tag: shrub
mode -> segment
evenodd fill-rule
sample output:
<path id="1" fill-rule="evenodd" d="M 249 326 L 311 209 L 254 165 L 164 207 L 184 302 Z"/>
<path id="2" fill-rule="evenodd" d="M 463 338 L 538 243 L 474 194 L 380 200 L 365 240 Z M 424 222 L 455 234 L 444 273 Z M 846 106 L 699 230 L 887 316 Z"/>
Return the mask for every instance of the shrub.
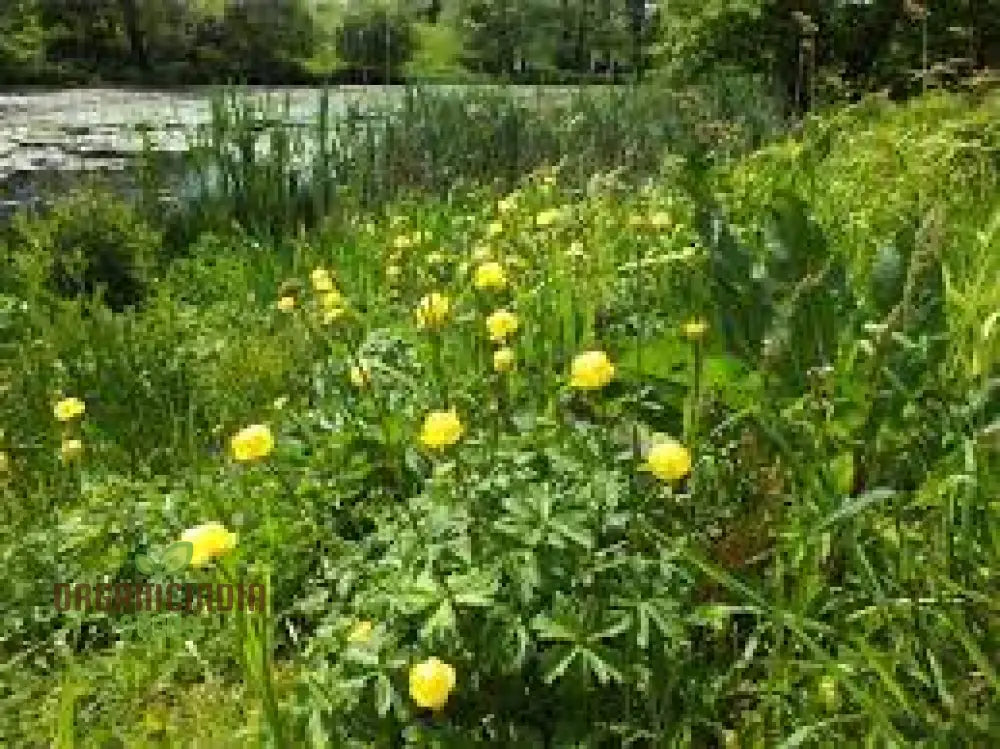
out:
<path id="1" fill-rule="evenodd" d="M 56 202 L 45 215 L 23 212 L 15 217 L 9 231 L 8 241 L 14 263 L 20 272 L 13 275 L 25 279 L 35 279 L 59 296 L 66 298 L 101 296 L 109 307 L 118 311 L 141 302 L 160 246 L 160 236 L 129 203 L 100 188 L 83 188 Z"/>

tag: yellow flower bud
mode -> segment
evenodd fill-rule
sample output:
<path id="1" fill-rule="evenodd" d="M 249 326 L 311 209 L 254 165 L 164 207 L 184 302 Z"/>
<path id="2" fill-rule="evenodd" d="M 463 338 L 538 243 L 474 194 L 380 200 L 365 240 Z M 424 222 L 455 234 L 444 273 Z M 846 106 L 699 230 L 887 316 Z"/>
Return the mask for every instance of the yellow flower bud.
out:
<path id="1" fill-rule="evenodd" d="M 514 367 L 515 361 L 515 355 L 513 350 L 508 347 L 503 347 L 495 351 L 493 355 L 493 363 L 495 371 L 500 372 L 505 372 L 509 371 Z"/>

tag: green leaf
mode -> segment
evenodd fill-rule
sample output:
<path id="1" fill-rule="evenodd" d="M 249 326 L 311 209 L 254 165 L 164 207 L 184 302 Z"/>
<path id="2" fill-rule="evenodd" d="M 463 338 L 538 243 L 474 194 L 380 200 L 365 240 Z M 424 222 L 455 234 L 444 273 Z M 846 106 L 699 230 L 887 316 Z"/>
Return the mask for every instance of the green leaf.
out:
<path id="1" fill-rule="evenodd" d="M 480 571 L 467 574 L 453 574 L 448 577 L 448 587 L 457 603 L 469 606 L 488 606 L 492 604 L 494 596 L 499 586 L 493 576 L 488 571 Z"/>
<path id="2" fill-rule="evenodd" d="M 168 574 L 179 572 L 186 568 L 190 562 L 193 556 L 193 543 L 186 541 L 180 541 L 172 544 L 165 550 L 162 556 L 162 564 L 164 569 Z"/>
<path id="3" fill-rule="evenodd" d="M 438 607 L 435 612 L 426 622 L 420 632 L 421 639 L 425 640 L 429 639 L 436 633 L 442 633 L 446 634 L 454 631 L 456 624 L 456 618 L 454 610 L 449 601 L 445 600 Z"/>
<path id="4" fill-rule="evenodd" d="M 393 691 L 391 683 L 385 674 L 379 673 L 376 678 L 375 687 L 375 693 L 376 709 L 380 717 L 387 715 L 391 707 L 393 695 Z"/>
<path id="5" fill-rule="evenodd" d="M 541 640 L 553 640 L 560 641 L 575 642 L 580 639 L 577 633 L 563 624 L 555 621 L 541 614 L 534 616 L 531 626 Z"/>
<path id="6" fill-rule="evenodd" d="M 154 575 L 159 567 L 158 563 L 149 556 L 141 553 L 137 553 L 134 560 L 136 569 L 142 574 L 146 576 Z"/>

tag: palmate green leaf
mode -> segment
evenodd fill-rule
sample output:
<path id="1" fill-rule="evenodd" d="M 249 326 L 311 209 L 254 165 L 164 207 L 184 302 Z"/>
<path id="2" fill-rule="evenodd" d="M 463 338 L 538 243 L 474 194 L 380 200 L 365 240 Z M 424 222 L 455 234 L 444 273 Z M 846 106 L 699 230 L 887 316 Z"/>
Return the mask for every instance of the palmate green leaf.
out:
<path id="1" fill-rule="evenodd" d="M 580 649 L 580 654 L 585 664 L 597 678 L 602 685 L 614 682 L 622 683 L 624 679 L 623 673 L 611 663 L 612 654 L 610 650 L 603 648 L 586 647 Z"/>
<path id="2" fill-rule="evenodd" d="M 421 629 L 419 635 L 422 640 L 429 640 L 438 634 L 448 634 L 454 632 L 456 624 L 456 614 L 449 600 L 442 601 L 434 613 L 425 623 Z"/>
<path id="3" fill-rule="evenodd" d="M 499 587 L 499 583 L 493 574 L 485 570 L 479 570 L 464 574 L 454 573 L 447 578 L 447 585 L 454 599 L 458 603 L 469 606 L 490 606 Z"/>
<path id="4" fill-rule="evenodd" d="M 560 645 L 546 652 L 542 658 L 544 675 L 543 679 L 546 684 L 551 684 L 562 677 L 581 651 L 576 646 Z"/>
<path id="5" fill-rule="evenodd" d="M 572 642 L 576 642 L 580 640 L 579 634 L 571 628 L 565 623 L 554 620 L 542 614 L 538 614 L 532 620 L 531 626 L 540 640 L 550 640 Z"/>
<path id="6" fill-rule="evenodd" d="M 406 614 L 419 614 L 440 601 L 442 597 L 442 592 L 434 579 L 425 573 L 418 578 L 403 582 L 397 589 L 391 591 L 391 595 L 394 605 Z"/>

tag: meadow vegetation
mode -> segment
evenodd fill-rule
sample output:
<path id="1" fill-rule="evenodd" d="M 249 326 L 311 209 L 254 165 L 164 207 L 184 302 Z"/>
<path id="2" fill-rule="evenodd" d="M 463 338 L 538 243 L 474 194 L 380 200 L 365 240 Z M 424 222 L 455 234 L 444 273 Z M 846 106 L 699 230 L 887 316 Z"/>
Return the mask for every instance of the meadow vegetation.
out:
<path id="1" fill-rule="evenodd" d="M 998 740 L 1000 507 L 1000 95 L 931 93 L 902 104 L 875 98 L 810 117 L 790 132 L 764 101 L 746 106 L 753 82 L 737 77 L 728 94 L 638 89 L 522 106 L 501 91 L 470 98 L 416 90 L 400 113 L 333 120 L 324 108 L 307 131 L 292 131 L 237 98 L 222 100 L 189 157 L 185 193 L 161 200 L 165 178 L 151 158 L 138 201 L 87 189 L 4 227 L 0 258 L 0 545 L 6 573 L 0 585 L 0 737 L 7 746 L 473 746 L 989 746 Z M 151 581 L 140 562 L 182 538 L 194 544 L 194 565 L 169 579 L 264 582 L 268 591 L 266 612 L 57 611 L 52 584 Z"/>

